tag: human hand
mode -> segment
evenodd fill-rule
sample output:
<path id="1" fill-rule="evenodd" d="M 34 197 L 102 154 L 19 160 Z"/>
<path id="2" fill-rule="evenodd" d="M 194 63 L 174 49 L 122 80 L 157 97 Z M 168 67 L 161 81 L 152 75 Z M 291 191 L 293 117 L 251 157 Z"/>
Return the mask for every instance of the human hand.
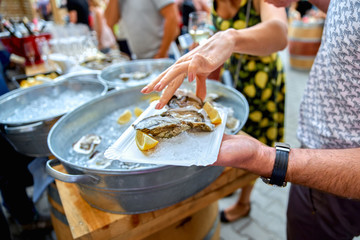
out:
<path id="1" fill-rule="evenodd" d="M 219 152 L 218 159 L 213 165 L 216 166 L 223 166 L 239 168 L 244 169 L 259 175 L 269 177 L 271 174 L 274 162 L 275 156 L 275 149 L 267 146 L 263 144 L 259 141 L 252 137 L 247 135 L 228 135 L 224 134 Z"/>
<path id="2" fill-rule="evenodd" d="M 210 13 L 210 9 L 208 5 L 206 0 L 193 0 L 193 4 L 197 12 L 198 11 L 207 11 L 205 12 Z"/>
<path id="3" fill-rule="evenodd" d="M 235 46 L 235 42 L 232 34 L 234 30 L 227 30 L 216 33 L 203 44 L 195 48 L 180 58 L 171 66 L 163 72 L 154 80 L 140 91 L 145 94 L 155 91 L 160 91 L 164 90 L 158 104 L 156 105 L 156 109 L 160 109 L 164 107 L 171 98 L 175 92 L 181 85 L 186 76 L 188 76 L 189 83 L 196 79 L 196 95 L 204 100 L 206 95 L 206 77 L 224 63 L 231 55 Z"/>
<path id="4" fill-rule="evenodd" d="M 272 4 L 277 7 L 286 7 L 291 6 L 289 5 L 293 2 L 297 2 L 300 0 L 266 0 L 264 1 L 270 4 Z"/>

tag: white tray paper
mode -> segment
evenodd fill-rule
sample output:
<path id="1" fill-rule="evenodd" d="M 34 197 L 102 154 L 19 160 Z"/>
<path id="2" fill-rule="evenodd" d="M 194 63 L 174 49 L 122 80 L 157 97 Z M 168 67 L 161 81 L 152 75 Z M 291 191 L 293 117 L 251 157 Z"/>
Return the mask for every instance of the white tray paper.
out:
<path id="1" fill-rule="evenodd" d="M 104 153 L 106 158 L 113 160 L 118 160 L 128 162 L 167 165 L 189 166 L 193 165 L 204 166 L 214 163 L 217 159 L 221 142 L 225 129 L 227 115 L 225 111 L 221 109 L 217 109 L 222 119 L 222 123 L 216 126 L 213 132 L 198 132 L 194 133 L 190 132 L 184 132 L 172 138 L 166 139 L 160 139 L 155 148 L 145 151 L 138 150 L 135 140 L 135 129 L 131 126 L 117 139 L 115 143 L 108 148 Z M 146 117 L 164 112 L 167 109 L 156 110 L 155 107 L 158 101 L 154 101 L 150 105 L 134 122 L 133 124 L 135 124 Z"/>

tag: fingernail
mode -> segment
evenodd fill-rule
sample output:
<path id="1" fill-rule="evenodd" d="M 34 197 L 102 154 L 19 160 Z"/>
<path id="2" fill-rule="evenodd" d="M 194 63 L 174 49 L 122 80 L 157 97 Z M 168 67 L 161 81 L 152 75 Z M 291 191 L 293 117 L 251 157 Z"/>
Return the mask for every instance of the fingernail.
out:
<path id="1" fill-rule="evenodd" d="M 148 88 L 147 86 L 145 87 L 141 90 L 142 93 L 147 92 Z"/>
<path id="2" fill-rule="evenodd" d="M 160 102 L 156 105 L 155 109 L 159 109 L 158 110 L 163 108 L 165 104 L 164 104 Z"/>
<path id="3" fill-rule="evenodd" d="M 161 86 L 161 84 L 159 83 L 155 85 L 154 90 L 159 90 Z"/>

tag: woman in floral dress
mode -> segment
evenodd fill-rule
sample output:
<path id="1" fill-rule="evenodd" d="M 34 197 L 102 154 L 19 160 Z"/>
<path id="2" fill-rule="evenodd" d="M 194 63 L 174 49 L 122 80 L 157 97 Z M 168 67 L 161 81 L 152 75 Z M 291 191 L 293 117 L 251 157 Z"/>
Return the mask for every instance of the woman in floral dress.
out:
<path id="1" fill-rule="evenodd" d="M 229 70 L 233 79 L 235 88 L 245 96 L 249 104 L 249 117 L 245 125 L 242 130 L 267 145 L 274 146 L 275 142 L 282 142 L 284 135 L 285 86 L 285 77 L 282 62 L 277 52 L 267 56 L 257 56 L 234 53 L 225 63 L 223 69 Z M 266 3 L 262 0 L 214 0 L 213 7 L 211 12 L 213 24 L 217 31 L 223 31 L 230 28 L 239 29 L 250 28 L 264 21 L 268 16 L 268 11 L 278 11 L 278 14 L 284 14 L 286 22 L 286 14 L 284 8 L 276 8 Z M 220 212 L 222 222 L 230 222 L 246 216 L 250 213 L 250 196 L 254 183 L 242 188 L 241 194 L 236 204 Z M 266 45 L 266 41 L 259 43 Z"/>

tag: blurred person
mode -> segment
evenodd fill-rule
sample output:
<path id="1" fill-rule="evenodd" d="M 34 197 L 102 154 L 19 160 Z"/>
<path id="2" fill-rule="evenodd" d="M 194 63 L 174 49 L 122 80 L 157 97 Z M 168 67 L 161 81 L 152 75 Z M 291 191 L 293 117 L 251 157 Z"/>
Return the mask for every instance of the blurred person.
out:
<path id="1" fill-rule="evenodd" d="M 27 166 L 34 159 L 19 153 L 12 147 L 2 134 L 0 134 L 0 150 L 7 158 L 2 160 L 2 165 L 0 168 L 0 193 L 1 191 L 2 204 L 9 214 L 12 220 L 19 226 L 20 226 L 21 234 L 27 237 L 27 239 L 32 239 L 29 237 L 39 237 L 36 231 L 40 229 L 46 229 L 50 230 L 52 227 L 50 220 L 45 218 L 38 213 L 33 202 L 27 193 L 26 188 L 33 185 L 33 178 Z M 10 90 L 8 89 L 5 77 L 5 70 L 10 62 L 10 54 L 3 46 L 0 41 L 0 95 L 6 94 Z M 3 207 L 0 206 L 0 231 L 3 239 L 12 239 L 12 234 L 7 217 L 3 211 Z"/>
<path id="2" fill-rule="evenodd" d="M 351 239 L 360 234 L 360 187 L 358 183 L 360 179 L 360 104 L 360 77 L 360 53 L 360 3 L 355 0 L 313 0 L 309 1 L 326 14 L 326 18 L 321 45 L 310 73 L 300 107 L 299 125 L 297 134 L 303 149 L 276 149 L 263 145 L 254 138 L 247 136 L 232 136 L 224 135 L 217 162 L 213 165 L 231 166 L 244 169 L 270 179 L 270 183 L 276 181 L 276 185 L 283 186 L 287 181 L 292 182 L 290 192 L 287 216 L 287 239 Z M 234 52 L 258 55 L 262 52 L 271 50 L 277 44 L 269 37 L 266 45 L 257 40 L 253 45 L 252 32 L 261 28 L 259 24 L 243 31 L 231 29 L 216 34 L 205 43 L 182 57 L 143 89 L 143 93 L 164 90 L 156 108 L 160 109 L 165 105 L 187 75 L 190 82 L 196 79 L 196 94 L 204 100 L 206 93 L 206 77 L 219 66 Z M 266 0 L 278 7 L 288 6 L 295 0 Z M 268 28 L 264 28 L 259 32 L 266 32 Z"/>
<path id="3" fill-rule="evenodd" d="M 68 11 L 69 19 L 70 23 L 77 24 L 84 24 L 90 27 L 89 16 L 89 7 L 88 0 L 67 0 L 66 6 Z"/>
<path id="4" fill-rule="evenodd" d="M 107 24 L 103 14 L 103 10 L 101 7 L 101 0 L 89 0 L 90 13 L 93 15 L 93 23 L 92 27 L 95 31 L 97 36 L 98 44 L 98 49 L 103 53 L 108 53 L 112 48 L 116 48 L 116 40 L 113 32 L 109 27 Z"/>
<path id="5" fill-rule="evenodd" d="M 110 0 L 105 11 L 105 16 L 108 25 L 112 28 L 121 19 L 123 28 L 126 33 L 128 43 L 131 51 L 138 59 L 155 58 L 167 58 L 170 45 L 177 37 L 180 31 L 179 22 L 179 12 L 173 0 L 155 0 L 151 1 L 145 0 L 138 1 L 124 0 Z"/>
<path id="6" fill-rule="evenodd" d="M 120 51 L 128 55 L 128 56 L 130 59 L 132 55 L 129 47 L 127 41 L 128 43 L 126 35 L 123 29 L 123 25 L 121 20 L 117 23 L 115 24 L 113 28 L 113 32 L 116 38 L 117 44 Z"/>
<path id="7" fill-rule="evenodd" d="M 50 1 L 48 0 L 37 0 L 37 9 L 39 12 L 41 16 L 45 21 L 49 21 L 52 14 Z"/>
<path id="8" fill-rule="evenodd" d="M 270 146 L 274 146 L 276 142 L 282 142 L 284 135 L 285 88 L 285 76 L 282 62 L 278 54 L 275 52 L 268 55 L 262 55 L 258 56 L 249 54 L 242 54 L 234 53 L 225 63 L 223 69 L 228 69 L 232 77 L 234 87 L 245 96 L 249 104 L 249 117 L 242 130 L 253 137 Z M 277 20 L 285 27 L 287 23 L 286 12 L 284 8 L 277 8 L 272 5 L 266 3 L 262 0 L 213 0 L 212 19 L 216 31 L 222 31 L 232 28 L 238 30 L 252 27 L 263 22 Z M 220 212 L 220 218 L 222 222 L 231 222 L 249 215 L 251 208 L 250 197 L 255 181 L 250 184 L 242 188 L 240 195 L 236 203 Z M 286 38 L 286 31 L 281 31 L 282 36 L 275 37 Z"/>
<path id="9" fill-rule="evenodd" d="M 204 11 L 210 14 L 210 10 L 209 3 L 207 0 L 175 0 L 176 5 L 177 4 L 182 17 L 182 34 L 188 33 L 187 32 L 188 23 L 189 19 L 189 15 L 191 12 L 198 11 Z"/>

